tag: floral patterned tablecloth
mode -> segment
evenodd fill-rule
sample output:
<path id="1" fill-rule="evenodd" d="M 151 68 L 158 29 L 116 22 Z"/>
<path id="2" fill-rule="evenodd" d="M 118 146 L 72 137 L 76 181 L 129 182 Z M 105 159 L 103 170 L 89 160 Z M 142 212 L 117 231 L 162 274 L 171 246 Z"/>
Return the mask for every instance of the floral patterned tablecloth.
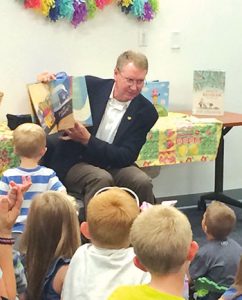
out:
<path id="1" fill-rule="evenodd" d="M 206 161 L 213 161 L 216 157 L 221 135 L 222 127 L 222 123 L 216 119 L 210 118 L 194 118 L 196 117 L 175 113 L 169 113 L 168 117 L 160 117 L 152 129 L 148 134 L 146 143 L 142 148 L 140 154 L 136 163 L 141 167 L 168 165 L 191 162 Z M 19 160 L 15 155 L 13 151 L 12 138 L 12 132 L 8 127 L 6 123 L 2 122 L 0 125 L 0 177 L 5 169 L 19 165 Z"/>
<path id="2" fill-rule="evenodd" d="M 198 118 L 179 113 L 169 113 L 167 117 L 160 117 L 154 126 L 148 134 L 146 143 L 141 150 L 140 154 L 136 163 L 141 167 L 156 166 L 176 164 L 182 163 L 215 160 L 220 140 L 222 129 L 222 123 L 216 119 L 212 118 Z"/>
<path id="3" fill-rule="evenodd" d="M 19 160 L 15 155 L 13 150 L 12 139 L 12 132 L 8 127 L 6 123 L 7 122 L 0 122 L 0 177 L 4 171 L 9 168 L 18 165 L 19 161 Z"/>

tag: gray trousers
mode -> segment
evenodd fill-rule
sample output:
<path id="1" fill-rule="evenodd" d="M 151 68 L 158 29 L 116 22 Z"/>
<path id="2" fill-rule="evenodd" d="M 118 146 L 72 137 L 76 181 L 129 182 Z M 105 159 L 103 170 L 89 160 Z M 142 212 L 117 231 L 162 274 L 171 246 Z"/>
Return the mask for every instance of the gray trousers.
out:
<path id="1" fill-rule="evenodd" d="M 119 169 L 115 169 L 107 170 L 82 162 L 73 166 L 68 172 L 65 180 L 65 184 L 69 192 L 76 196 L 79 199 L 83 200 L 86 208 L 89 201 L 99 189 L 109 186 L 117 186 L 130 188 L 132 190 L 137 194 L 141 203 L 145 201 L 153 204 L 155 200 L 152 189 L 153 187 L 151 178 L 144 172 L 135 165 L 130 166 Z"/>

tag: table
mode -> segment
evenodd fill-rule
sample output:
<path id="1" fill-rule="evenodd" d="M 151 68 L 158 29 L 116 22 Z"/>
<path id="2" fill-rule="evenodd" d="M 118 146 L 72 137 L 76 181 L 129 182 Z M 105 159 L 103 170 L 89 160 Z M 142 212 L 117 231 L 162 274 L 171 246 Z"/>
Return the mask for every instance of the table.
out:
<path id="1" fill-rule="evenodd" d="M 147 136 L 147 141 L 141 150 L 138 158 L 136 162 L 139 167 L 149 167 L 193 162 L 208 161 L 215 160 L 220 140 L 222 128 L 222 123 L 218 120 L 214 118 L 199 118 L 186 114 L 169 112 L 168 116 L 160 117 Z"/>
<path id="2" fill-rule="evenodd" d="M 242 208 L 242 203 L 239 201 L 228 196 L 224 194 L 223 190 L 224 166 L 224 137 L 233 127 L 238 126 L 242 126 L 242 114 L 237 113 L 225 112 L 223 116 L 217 116 L 215 117 L 223 123 L 222 134 L 220 140 L 217 156 L 215 162 L 215 173 L 214 192 L 208 193 L 201 196 L 198 202 L 198 208 L 204 210 L 206 209 L 206 200 L 217 200 L 225 203 L 234 206 Z M 185 113 L 191 115 L 191 112 L 187 111 Z M 203 116 L 195 115 L 198 117 L 205 117 Z"/>
<path id="3" fill-rule="evenodd" d="M 223 182 L 224 160 L 224 136 L 235 126 L 242 126 L 242 114 L 235 113 L 225 112 L 223 116 L 213 116 L 221 122 L 222 126 L 222 133 L 220 137 L 219 132 L 220 125 L 217 126 L 215 131 L 214 140 L 213 139 L 214 144 L 213 151 L 209 154 L 205 154 L 197 153 L 199 154 L 196 158 L 194 154 L 197 150 L 191 149 L 193 156 L 187 157 L 190 159 L 184 161 L 178 160 L 179 159 L 174 160 L 174 155 L 169 155 L 173 152 L 169 152 L 167 156 L 154 161 L 150 160 L 142 160 L 140 156 L 137 162 L 141 166 L 166 165 L 170 164 L 174 164 L 184 162 L 184 163 L 202 160 L 200 161 L 213 160 L 216 156 L 215 165 L 215 177 L 214 192 L 202 195 L 198 203 L 198 208 L 202 209 L 206 209 L 206 200 L 213 200 L 215 199 L 228 204 L 242 208 L 242 203 L 223 194 Z M 7 127 L 6 123 L 0 123 L 0 176 L 5 169 L 18 165 L 19 162 L 17 157 L 14 154 L 12 146 L 12 132 Z M 214 153 L 216 142 L 219 136 L 218 145 L 218 151 Z M 183 114 L 191 115 L 191 111 L 182 111 Z M 195 115 L 195 117 L 204 118 L 204 116 Z M 152 155 L 157 155 L 157 148 Z M 168 135 L 174 132 L 168 131 Z M 146 147 L 150 143 L 147 143 Z"/>
<path id="4" fill-rule="evenodd" d="M 12 142 L 12 132 L 8 127 L 6 122 L 1 122 L 0 125 L 0 177 L 4 171 L 9 168 L 14 167 L 19 164 L 19 158 L 14 154 Z"/>

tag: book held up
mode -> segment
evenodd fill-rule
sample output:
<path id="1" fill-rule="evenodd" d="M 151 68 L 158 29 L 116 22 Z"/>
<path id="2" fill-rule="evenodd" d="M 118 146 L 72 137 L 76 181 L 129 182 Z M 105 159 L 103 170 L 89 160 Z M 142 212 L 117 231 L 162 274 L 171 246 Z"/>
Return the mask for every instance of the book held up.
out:
<path id="1" fill-rule="evenodd" d="M 63 130 L 74 127 L 74 122 L 79 121 L 86 126 L 92 126 L 92 119 L 90 106 L 86 83 L 84 76 L 67 76 L 66 73 L 62 72 L 56 75 L 56 79 L 48 83 L 36 83 L 27 85 L 32 108 L 35 116 L 40 124 L 44 129 L 47 135 Z"/>
<path id="2" fill-rule="evenodd" d="M 193 114 L 218 116 L 224 114 L 224 103 L 225 81 L 225 72 L 221 71 L 215 71 L 205 70 L 203 71 L 194 71 L 193 84 L 193 108 L 192 110 Z"/>

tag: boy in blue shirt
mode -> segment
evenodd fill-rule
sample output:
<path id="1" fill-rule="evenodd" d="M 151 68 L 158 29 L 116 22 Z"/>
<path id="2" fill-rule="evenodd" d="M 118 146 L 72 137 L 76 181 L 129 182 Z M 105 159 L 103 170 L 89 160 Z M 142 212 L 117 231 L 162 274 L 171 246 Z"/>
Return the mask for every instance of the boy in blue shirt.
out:
<path id="1" fill-rule="evenodd" d="M 212 203 L 208 206 L 206 211 L 203 216 L 202 224 L 202 228 L 206 236 L 207 242 L 199 250 L 191 264 L 189 270 L 191 280 L 195 280 L 200 277 L 205 277 L 219 285 L 229 287 L 233 282 L 235 276 L 242 252 L 241 246 L 234 240 L 228 237 L 235 225 L 236 221 L 236 216 L 233 210 L 222 202 L 212 201 Z M 220 295 L 213 295 L 211 292 L 209 299 L 218 299 Z"/>
<path id="2" fill-rule="evenodd" d="M 39 125 L 31 123 L 24 123 L 16 128 L 13 133 L 13 143 L 15 152 L 20 158 L 20 166 L 18 167 L 9 169 L 4 172 L 0 182 L 0 195 L 7 195 L 11 187 L 11 182 L 15 182 L 17 184 L 22 184 L 23 178 L 30 178 L 32 185 L 24 195 L 24 200 L 21 209 L 20 215 L 17 219 L 12 232 L 22 233 L 32 198 L 36 193 L 40 193 L 49 190 L 61 191 L 66 192 L 66 187 L 61 183 L 53 170 L 39 165 L 38 163 L 46 151 L 46 135 L 43 129 Z"/>

